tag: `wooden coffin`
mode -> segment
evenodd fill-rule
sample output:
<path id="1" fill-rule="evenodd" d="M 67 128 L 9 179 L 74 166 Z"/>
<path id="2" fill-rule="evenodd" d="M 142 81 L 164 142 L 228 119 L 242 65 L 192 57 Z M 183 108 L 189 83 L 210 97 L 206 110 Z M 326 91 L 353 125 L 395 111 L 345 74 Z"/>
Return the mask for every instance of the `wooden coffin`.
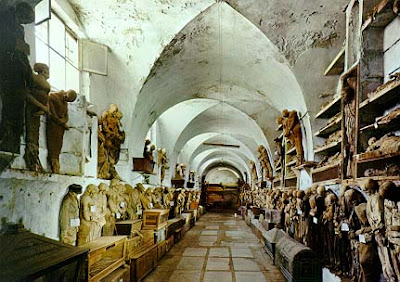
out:
<path id="1" fill-rule="evenodd" d="M 175 234 L 176 230 L 181 228 L 184 226 L 185 222 L 185 220 L 181 218 L 175 218 L 170 220 L 169 219 L 166 230 L 167 234 L 166 233 L 167 238 Z"/>
<path id="2" fill-rule="evenodd" d="M 89 252 L 87 257 L 88 259 L 88 281 L 98 281 L 104 278 L 117 269 L 125 264 L 126 248 L 126 236 L 103 236 L 95 240 L 86 244 L 82 245 L 83 248 L 88 248 Z"/>
<path id="3" fill-rule="evenodd" d="M 174 188 L 183 188 L 184 186 L 184 184 L 185 180 L 183 179 L 171 179 L 171 183 Z"/>
<path id="4" fill-rule="evenodd" d="M 152 174 L 154 169 L 154 162 L 147 158 L 133 158 L 133 171 L 138 171 L 150 174 Z"/>
<path id="5" fill-rule="evenodd" d="M 322 281 L 322 267 L 315 253 L 310 249 L 287 235 L 286 235 L 280 239 L 276 245 L 275 256 L 275 263 L 280 269 L 282 273 L 288 281 L 296 282 L 297 281 Z"/>
<path id="6" fill-rule="evenodd" d="M 127 248 L 126 257 L 128 260 L 135 256 L 136 254 L 141 252 L 146 249 L 154 245 L 154 231 L 150 230 L 140 230 L 136 236 L 131 237 L 127 239 Z"/>
<path id="7" fill-rule="evenodd" d="M 124 266 L 117 269 L 107 276 L 101 280 L 99 281 L 104 282 L 130 282 L 130 268 L 128 265 L 124 265 Z"/>
<path id="8" fill-rule="evenodd" d="M 116 222 L 115 227 L 116 227 L 115 231 L 115 235 L 125 235 L 131 237 L 138 235 L 135 233 L 140 230 L 141 230 L 142 224 L 142 220 L 140 219 L 136 220 L 128 220 L 120 221 Z"/>
<path id="9" fill-rule="evenodd" d="M 142 279 L 156 267 L 158 260 L 158 245 L 154 245 L 139 253 L 137 254 L 133 257 L 132 258 L 130 262 L 131 280 L 133 282 L 142 280 Z"/>
<path id="10" fill-rule="evenodd" d="M 262 234 L 266 251 L 270 257 L 271 257 L 275 264 L 276 245 L 279 241 L 279 240 L 285 236 L 284 230 L 276 228 L 270 229 L 272 230 L 267 231 Z"/>
<path id="11" fill-rule="evenodd" d="M 16 281 L 79 281 L 86 278 L 81 275 L 85 276 L 84 272 L 87 268 L 87 248 L 79 248 L 34 234 L 24 229 L 10 233 L 2 234 L 0 238 L 1 253 L 0 254 L 0 281 L 5 281 L 9 282 Z"/>
<path id="12" fill-rule="evenodd" d="M 169 210 L 167 209 L 152 209 L 150 210 L 144 210 L 143 213 L 143 222 L 142 229 L 147 230 L 158 230 L 168 225 L 168 220 Z"/>

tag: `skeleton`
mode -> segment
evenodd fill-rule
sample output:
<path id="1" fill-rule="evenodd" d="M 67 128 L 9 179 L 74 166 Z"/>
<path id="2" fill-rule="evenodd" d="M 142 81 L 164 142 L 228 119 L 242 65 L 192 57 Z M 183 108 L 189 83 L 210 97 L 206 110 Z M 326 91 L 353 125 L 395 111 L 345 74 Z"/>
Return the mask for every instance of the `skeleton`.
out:
<path id="1" fill-rule="evenodd" d="M 90 184 L 87 188 L 81 199 L 80 218 L 80 224 L 78 236 L 78 246 L 89 242 L 95 239 L 98 234 L 97 233 L 99 223 L 96 214 L 97 208 L 95 199 L 98 192 L 98 187 L 92 184 Z"/>
<path id="2" fill-rule="evenodd" d="M 48 155 L 48 159 L 51 165 L 51 169 L 53 173 L 59 173 L 60 169 L 59 156 L 61 152 L 63 142 L 63 138 L 65 130 L 69 130 L 69 126 L 67 124 L 69 118 L 68 115 L 68 103 L 75 101 L 77 96 L 76 92 L 72 90 L 65 91 L 67 92 L 62 91 L 50 93 L 48 100 L 49 111 L 51 115 L 47 117 L 46 132 Z"/>
<path id="3" fill-rule="evenodd" d="M 288 139 L 291 144 L 296 147 L 297 165 L 303 164 L 304 160 L 304 153 L 302 145 L 302 137 L 301 126 L 297 111 L 293 110 L 289 112 L 286 108 L 282 112 L 282 123 L 284 136 Z"/>
<path id="4" fill-rule="evenodd" d="M 345 130 L 346 135 L 346 139 L 344 155 L 347 169 L 346 174 L 347 179 L 353 175 L 352 159 L 355 149 L 355 120 L 356 116 L 355 114 L 356 106 L 356 102 L 357 78 L 353 77 L 348 77 L 344 86 L 342 90 L 342 94 L 344 107 L 344 117 L 346 132 Z"/>
<path id="5" fill-rule="evenodd" d="M 377 244 L 378 253 L 382 266 L 383 274 L 386 280 L 391 281 L 395 281 L 395 274 L 392 267 L 390 263 L 389 253 L 387 248 L 385 245 L 385 241 L 384 210 L 384 200 L 382 196 L 378 192 L 379 186 L 377 181 L 370 179 L 368 179 L 364 187 L 368 192 L 370 194 L 367 202 L 366 211 L 367 217 L 373 233 L 374 233 L 374 237 Z"/>
<path id="6" fill-rule="evenodd" d="M 49 119 L 51 114 L 48 108 L 48 97 L 51 87 L 47 80 L 49 77 L 49 70 L 47 65 L 39 63 L 34 64 L 34 71 L 38 73 L 33 75 L 33 79 L 34 83 L 32 88 L 30 94 L 27 94 L 27 102 L 25 111 L 26 127 L 25 125 L 26 137 L 26 144 L 24 158 L 27 168 L 33 171 L 43 171 L 43 168 L 40 162 L 39 155 L 39 139 L 40 117 L 43 113 L 46 113 Z"/>
<path id="7" fill-rule="evenodd" d="M 82 193 L 82 187 L 79 185 L 70 185 L 68 188 L 68 193 L 64 197 L 61 204 L 60 217 L 60 241 L 66 244 L 69 244 L 74 246 L 76 245 L 77 235 L 79 228 L 79 200 L 77 195 Z"/>

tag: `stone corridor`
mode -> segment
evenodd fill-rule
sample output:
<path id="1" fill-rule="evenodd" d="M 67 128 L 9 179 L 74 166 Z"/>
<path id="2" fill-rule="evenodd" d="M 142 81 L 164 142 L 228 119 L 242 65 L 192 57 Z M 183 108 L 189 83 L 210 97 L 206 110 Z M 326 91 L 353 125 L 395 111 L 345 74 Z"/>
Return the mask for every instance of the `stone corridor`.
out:
<path id="1" fill-rule="evenodd" d="M 199 281 L 209 282 L 213 281 L 224 282 L 237 281 L 235 282 L 278 281 L 285 281 L 285 279 L 264 250 L 262 245 L 250 228 L 240 216 L 236 218 L 231 214 L 219 214 L 207 213 L 195 223 L 197 224 L 185 234 L 179 243 L 175 244 L 167 254 L 160 260 L 156 269 L 148 275 L 144 281 L 148 282 L 173 281 L 173 282 L 186 281 L 194 282 Z"/>

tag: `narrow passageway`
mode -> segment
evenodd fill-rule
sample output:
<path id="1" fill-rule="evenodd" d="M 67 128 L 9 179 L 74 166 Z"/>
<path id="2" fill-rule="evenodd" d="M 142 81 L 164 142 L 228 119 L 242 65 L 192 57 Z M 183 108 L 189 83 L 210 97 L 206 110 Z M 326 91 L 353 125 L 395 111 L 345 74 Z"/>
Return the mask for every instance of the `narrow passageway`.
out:
<path id="1" fill-rule="evenodd" d="M 192 282 L 199 281 L 209 282 L 214 281 L 220 282 L 231 281 L 241 282 L 272 281 L 285 281 L 285 280 L 277 267 L 273 265 L 271 258 L 265 252 L 262 245 L 250 228 L 240 216 L 236 218 L 231 214 L 225 214 L 207 213 L 196 222 L 196 225 L 185 234 L 179 243 L 175 244 L 162 260 L 159 261 L 157 268 L 146 277 L 145 282 L 174 281 L 188 281 Z"/>

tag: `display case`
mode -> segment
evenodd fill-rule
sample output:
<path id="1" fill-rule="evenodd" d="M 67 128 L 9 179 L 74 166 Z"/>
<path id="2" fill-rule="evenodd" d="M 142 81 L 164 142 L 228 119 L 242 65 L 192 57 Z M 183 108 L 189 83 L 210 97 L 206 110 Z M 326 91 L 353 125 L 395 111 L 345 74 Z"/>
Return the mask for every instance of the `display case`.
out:
<path id="1" fill-rule="evenodd" d="M 125 264 L 126 250 L 126 236 L 103 236 L 101 237 L 81 246 L 80 248 L 89 249 L 89 252 L 87 256 L 88 264 L 88 275 L 87 279 L 89 282 L 94 281 L 98 281 L 104 278 L 110 274 L 117 269 Z"/>
<path id="2" fill-rule="evenodd" d="M 147 230 L 158 230 L 168 225 L 168 220 L 169 210 L 165 209 L 151 209 L 149 210 L 144 210 L 143 213 L 143 222 L 142 229 Z"/>
<path id="3" fill-rule="evenodd" d="M 69 245 L 34 234 L 24 229 L 15 230 L 0 235 L 1 256 L 0 265 L 0 281 L 5 281 L 9 282 L 16 281 L 84 281 L 85 273 L 84 273 L 87 268 L 87 263 L 86 259 L 88 250 L 87 248 L 79 248 Z"/>

